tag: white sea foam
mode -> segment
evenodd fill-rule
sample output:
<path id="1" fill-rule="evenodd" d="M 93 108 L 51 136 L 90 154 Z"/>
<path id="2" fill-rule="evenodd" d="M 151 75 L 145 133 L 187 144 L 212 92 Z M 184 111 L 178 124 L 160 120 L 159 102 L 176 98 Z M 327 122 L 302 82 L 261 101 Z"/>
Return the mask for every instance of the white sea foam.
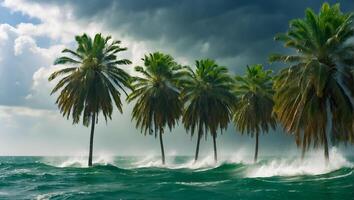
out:
<path id="1" fill-rule="evenodd" d="M 228 182 L 230 180 L 224 180 L 220 181 L 216 181 L 202 182 L 175 182 L 175 184 L 183 185 L 192 186 L 197 186 L 201 187 L 210 186 L 215 186 L 222 183 Z"/>
<path id="2" fill-rule="evenodd" d="M 220 165 L 220 163 L 215 163 L 212 157 L 208 156 L 199 160 L 199 161 L 195 162 L 194 159 L 189 159 L 186 161 L 182 163 L 177 163 L 174 156 L 170 156 L 166 157 L 166 163 L 167 164 L 163 165 L 160 157 L 156 156 L 150 155 L 137 162 L 133 164 L 134 167 L 139 168 L 155 167 L 159 168 L 178 169 L 188 168 L 190 169 L 211 168 L 212 168 L 216 167 Z"/>
<path id="3" fill-rule="evenodd" d="M 52 198 L 57 196 L 62 195 L 65 193 L 63 192 L 54 192 L 52 193 L 42 194 L 37 196 L 36 199 L 39 200 L 48 200 Z"/>
<path id="4" fill-rule="evenodd" d="M 242 154 L 238 153 L 228 156 L 220 157 L 217 163 L 216 161 L 216 164 L 212 155 L 207 155 L 209 156 L 202 157 L 196 162 L 195 163 L 194 158 L 190 158 L 184 162 L 176 162 L 176 157 L 174 156 L 170 156 L 166 157 L 166 164 L 164 165 L 162 164 L 161 157 L 159 156 L 150 155 L 145 157 L 141 160 L 133 164 L 133 167 L 139 168 L 156 167 L 160 168 L 177 169 L 181 169 L 185 168 L 192 169 L 198 169 L 199 171 L 208 169 L 218 167 L 223 164 L 228 163 L 232 163 L 236 164 L 241 163 L 250 163 L 251 161 Z"/>
<path id="5" fill-rule="evenodd" d="M 353 168 L 354 164 L 348 162 L 345 158 L 335 147 L 330 150 L 330 161 L 328 165 L 325 165 L 325 163 L 322 150 L 307 156 L 303 161 L 299 158 L 292 159 L 278 158 L 263 161 L 253 164 L 253 156 L 248 155 L 240 151 L 231 155 L 221 156 L 216 164 L 215 162 L 212 153 L 205 157 L 201 156 L 197 162 L 194 161 L 193 157 L 181 158 L 175 155 L 166 156 L 166 163 L 164 166 L 161 161 L 161 157 L 157 155 L 149 155 L 142 158 L 135 162 L 134 163 L 134 158 L 121 166 L 122 163 L 114 163 L 114 156 L 107 154 L 102 154 L 94 157 L 93 164 L 104 165 L 114 165 L 118 164 L 121 168 L 129 169 L 140 168 L 147 168 L 151 167 L 173 169 L 190 169 L 198 171 L 203 171 L 215 168 L 225 164 L 244 164 L 246 168 L 243 168 L 246 177 L 261 177 L 284 176 L 311 175 L 316 175 L 328 173 L 339 169 L 345 167 Z M 48 158 L 43 161 L 47 164 L 58 167 L 74 167 L 83 168 L 87 167 L 87 156 L 75 156 L 61 159 L 55 158 Z"/>
<path id="6" fill-rule="evenodd" d="M 323 154 L 320 150 L 302 160 L 299 158 L 291 160 L 287 159 L 275 159 L 268 161 L 265 163 L 260 163 L 250 167 L 246 174 L 247 177 L 261 177 L 284 176 L 311 175 L 316 175 L 325 174 L 337 170 L 341 168 L 346 167 L 352 168 L 354 165 L 345 159 L 345 157 L 333 147 L 330 151 L 330 162 L 326 166 Z"/>
<path id="7" fill-rule="evenodd" d="M 0 196 L 8 196 L 10 194 L 7 192 L 0 191 Z"/>
<path id="8" fill-rule="evenodd" d="M 47 164 L 62 168 L 65 167 L 74 167 L 83 168 L 88 167 L 88 157 L 86 156 L 74 156 L 73 157 L 69 157 L 61 159 L 54 158 L 56 159 L 49 158 L 45 158 L 44 163 Z M 110 155 L 107 155 L 103 154 L 101 155 L 100 155 L 93 157 L 93 164 L 106 165 L 111 164 L 109 165 L 114 165 L 114 157 Z"/>

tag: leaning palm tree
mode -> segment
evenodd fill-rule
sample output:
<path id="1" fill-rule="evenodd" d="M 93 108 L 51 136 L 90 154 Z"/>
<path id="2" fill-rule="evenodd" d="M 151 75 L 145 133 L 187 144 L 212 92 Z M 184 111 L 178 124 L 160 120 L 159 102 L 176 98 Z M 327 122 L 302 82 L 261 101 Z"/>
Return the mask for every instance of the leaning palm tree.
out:
<path id="1" fill-rule="evenodd" d="M 233 79 L 229 76 L 227 68 L 217 65 L 214 60 L 206 59 L 202 60 L 196 61 L 196 70 L 194 71 L 189 68 L 189 76 L 184 83 L 184 87 L 182 95 L 185 103 L 185 109 L 182 120 L 187 131 L 190 131 L 192 136 L 194 135 L 196 128 L 197 130 L 197 144 L 195 156 L 195 162 L 198 158 L 200 141 L 203 135 L 207 136 L 207 132 L 209 131 L 213 139 L 214 151 L 214 159 L 217 163 L 217 153 L 216 144 L 217 130 L 226 130 L 229 122 L 231 119 L 231 112 L 235 98 L 232 92 L 233 83 L 234 83 Z"/>
<path id="2" fill-rule="evenodd" d="M 281 61 L 291 66 L 280 71 L 280 72 L 274 83 L 275 95 L 275 105 L 274 110 L 280 121 L 288 132 L 295 135 L 297 144 L 302 146 L 302 156 L 304 156 L 305 152 L 312 144 L 316 147 L 320 145 L 324 145 L 324 154 L 327 164 L 329 159 L 328 146 L 328 134 L 334 138 L 345 138 L 348 140 L 353 137 L 352 121 L 353 119 L 353 104 L 351 98 L 352 92 L 354 87 L 350 81 L 346 81 L 352 76 L 348 71 L 353 59 L 354 48 L 347 43 L 348 39 L 354 36 L 354 30 L 352 20 L 352 14 L 343 14 L 340 10 L 339 4 L 331 5 L 324 3 L 317 16 L 313 10 L 307 8 L 304 19 L 296 19 L 291 21 L 289 29 L 287 33 L 278 35 L 275 39 L 284 42 L 286 47 L 296 50 L 293 55 L 282 55 L 278 54 L 270 56 L 270 61 Z M 327 132 L 328 127 L 332 130 Z"/>
<path id="3" fill-rule="evenodd" d="M 263 70 L 263 65 L 254 65 L 247 68 L 246 75 L 242 76 L 236 76 L 235 93 L 237 99 L 236 104 L 234 108 L 233 115 L 233 120 L 237 129 L 243 134 L 245 132 L 253 137 L 255 135 L 256 140 L 255 149 L 254 162 L 257 162 L 258 152 L 259 134 L 262 130 L 262 132 L 268 132 L 269 128 L 275 129 L 276 125 L 276 121 L 272 114 L 273 104 L 273 96 L 271 70 Z"/>
<path id="4" fill-rule="evenodd" d="M 132 113 L 132 119 L 136 119 L 136 126 L 140 128 L 142 133 L 151 135 L 154 134 L 156 138 L 159 135 L 162 158 L 162 164 L 165 164 L 165 157 L 163 141 L 163 134 L 166 126 L 171 130 L 177 123 L 181 115 L 183 107 L 183 104 L 180 98 L 180 83 L 184 73 L 183 67 L 177 64 L 171 56 L 156 52 L 145 56 L 142 60 L 144 61 L 144 67 L 140 66 L 135 67 L 135 70 L 142 76 L 134 77 L 132 85 L 133 91 L 128 97 L 128 102 L 136 101 Z"/>
<path id="5" fill-rule="evenodd" d="M 117 108 L 122 114 L 122 103 L 120 98 L 121 94 L 120 89 L 124 92 L 126 87 L 129 87 L 130 76 L 124 71 L 116 66 L 130 64 L 131 62 L 126 59 L 118 59 L 116 53 L 128 49 L 120 47 L 120 41 L 111 41 L 111 36 L 104 37 L 100 34 L 96 34 L 93 40 L 87 34 L 75 37 L 78 46 L 76 50 L 64 49 L 61 53 L 66 53 L 70 56 L 59 57 L 54 64 L 68 65 L 67 67 L 50 74 L 49 82 L 62 75 L 62 77 L 52 91 L 51 94 L 55 93 L 61 90 L 56 102 L 63 116 L 68 118 L 71 116 L 74 124 L 78 124 L 82 115 L 83 125 L 87 126 L 91 125 L 90 145 L 89 154 L 88 165 L 92 167 L 93 142 L 95 125 L 98 121 L 99 114 L 102 113 L 105 120 L 111 119 L 113 109 L 112 100 Z"/>

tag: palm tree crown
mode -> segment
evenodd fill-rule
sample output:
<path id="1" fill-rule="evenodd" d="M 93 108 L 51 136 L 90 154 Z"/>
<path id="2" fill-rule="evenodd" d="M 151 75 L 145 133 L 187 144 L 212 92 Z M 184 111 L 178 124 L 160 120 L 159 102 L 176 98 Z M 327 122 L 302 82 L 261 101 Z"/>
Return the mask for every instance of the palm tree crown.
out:
<path id="1" fill-rule="evenodd" d="M 276 121 L 273 116 L 272 111 L 274 103 L 273 100 L 273 96 L 271 70 L 263 70 L 263 65 L 254 65 L 250 67 L 248 65 L 247 68 L 246 75 L 242 76 L 236 76 L 235 92 L 237 99 L 233 114 L 233 120 L 235 124 L 237 129 L 243 134 L 245 132 L 253 137 L 255 133 L 256 139 L 255 161 L 257 161 L 258 151 L 258 136 L 261 131 L 267 132 L 271 128 L 275 129 L 276 125 Z"/>
<path id="2" fill-rule="evenodd" d="M 134 69 L 142 76 L 138 77 L 134 77 L 133 86 L 134 89 L 128 98 L 129 103 L 136 99 L 136 103 L 132 112 L 132 118 L 136 120 L 136 124 L 144 134 L 155 134 L 155 138 L 159 132 L 160 134 L 160 138 L 163 164 L 165 162 L 162 135 L 166 126 L 171 130 L 177 123 L 181 115 L 183 107 L 183 104 L 180 98 L 180 86 L 184 72 L 183 67 L 177 64 L 171 56 L 156 52 L 147 56 L 143 59 L 144 63 L 144 67 L 138 66 Z"/>
<path id="3" fill-rule="evenodd" d="M 350 95 L 349 91 L 353 91 L 353 84 L 349 80 L 352 74 L 348 73 L 348 64 L 353 64 L 353 47 L 347 45 L 346 41 L 354 35 L 354 31 L 352 23 L 352 14 L 344 14 L 340 11 L 339 4 L 331 6 L 325 2 L 317 16 L 311 9 L 306 9 L 306 14 L 304 19 L 296 19 L 290 22 L 290 26 L 288 32 L 284 34 L 280 34 L 274 39 L 284 42 L 285 46 L 296 50 L 295 55 L 274 55 L 270 57 L 270 61 L 279 61 L 287 63 L 290 67 L 283 69 L 279 74 L 275 82 L 275 111 L 280 121 L 288 132 L 295 134 L 298 145 L 302 145 L 303 153 L 313 142 L 314 146 L 320 145 L 324 145 L 325 151 L 325 156 L 328 161 L 328 145 L 326 129 L 328 124 L 332 124 L 330 133 L 333 138 L 346 138 L 346 140 L 353 139 L 352 123 L 353 119 L 353 105 L 350 99 Z"/>
<path id="4" fill-rule="evenodd" d="M 55 60 L 55 64 L 60 64 L 67 65 L 67 67 L 51 74 L 49 81 L 53 80 L 59 76 L 63 76 L 59 81 L 50 94 L 56 93 L 61 90 L 56 102 L 62 114 L 68 118 L 71 116 L 74 124 L 79 122 L 82 114 L 83 118 L 83 125 L 89 126 L 91 118 L 92 128 L 92 138 L 93 134 L 94 124 L 97 120 L 99 113 L 103 114 L 105 120 L 110 119 L 113 111 L 112 100 L 120 112 L 122 112 L 122 103 L 120 98 L 121 94 L 119 89 L 125 92 L 125 87 L 129 87 L 130 76 L 123 70 L 117 67 L 117 65 L 124 65 L 132 63 L 126 59 L 117 60 L 116 53 L 127 49 L 119 46 L 120 41 L 111 41 L 111 36 L 104 37 L 100 34 L 96 34 L 93 40 L 87 35 L 83 34 L 84 35 L 75 37 L 78 46 L 76 50 L 65 49 L 61 52 L 69 54 L 69 56 L 63 56 Z"/>
<path id="5" fill-rule="evenodd" d="M 196 155 L 194 160 L 198 160 L 199 144 L 201 136 L 210 131 L 214 141 L 214 158 L 217 159 L 215 139 L 217 134 L 218 129 L 224 130 L 226 129 L 231 118 L 231 110 L 234 103 L 234 95 L 232 94 L 233 80 L 229 75 L 227 68 L 217 65 L 214 60 L 206 59 L 202 60 L 196 61 L 196 71 L 192 71 L 189 67 L 189 77 L 184 84 L 183 96 L 185 104 L 185 110 L 183 116 L 183 122 L 186 129 L 191 132 L 192 137 L 194 134 L 197 127 L 198 131 L 198 137 Z"/>

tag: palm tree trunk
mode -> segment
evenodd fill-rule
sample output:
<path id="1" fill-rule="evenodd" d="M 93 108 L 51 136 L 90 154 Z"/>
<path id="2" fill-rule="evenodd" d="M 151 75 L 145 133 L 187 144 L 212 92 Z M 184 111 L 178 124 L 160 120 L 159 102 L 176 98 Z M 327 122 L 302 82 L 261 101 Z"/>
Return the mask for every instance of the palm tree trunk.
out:
<path id="1" fill-rule="evenodd" d="M 198 133 L 198 136 L 196 149 L 195 158 L 195 163 L 198 159 L 199 151 L 200 142 L 201 138 L 201 134 Z"/>
<path id="2" fill-rule="evenodd" d="M 197 143 L 195 157 L 195 163 L 198 159 L 199 151 L 200 142 L 202 134 L 202 129 L 201 125 L 199 125 L 198 136 L 197 135 L 198 139 L 197 137 Z"/>
<path id="3" fill-rule="evenodd" d="M 92 118 L 91 127 L 90 142 L 89 152 L 89 156 L 88 165 L 89 167 L 92 166 L 92 162 L 93 148 L 94 131 L 95 127 L 95 114 L 93 114 Z"/>
<path id="4" fill-rule="evenodd" d="M 306 148 L 304 145 L 302 148 L 301 161 L 303 161 L 305 157 L 306 149 Z"/>
<path id="5" fill-rule="evenodd" d="M 254 162 L 256 163 L 257 162 L 258 154 L 258 148 L 259 138 L 259 134 L 260 133 L 256 132 L 256 142 L 255 149 Z"/>
<path id="6" fill-rule="evenodd" d="M 216 164 L 217 161 L 217 154 L 216 139 L 216 133 L 213 134 L 213 138 L 214 152 L 214 160 Z"/>
<path id="7" fill-rule="evenodd" d="M 329 156 L 328 147 L 328 143 L 327 136 L 325 131 L 323 131 L 323 135 L 324 149 L 324 153 L 326 165 L 329 163 Z"/>
<path id="8" fill-rule="evenodd" d="M 301 161 L 303 161 L 305 157 L 306 149 L 306 144 L 307 142 L 305 134 L 304 134 L 302 142 L 302 148 Z"/>
<path id="9" fill-rule="evenodd" d="M 164 146 L 162 136 L 162 132 L 164 131 L 160 130 L 159 139 L 160 139 L 160 143 L 162 158 L 162 162 L 163 166 L 165 163 L 165 159 Z"/>

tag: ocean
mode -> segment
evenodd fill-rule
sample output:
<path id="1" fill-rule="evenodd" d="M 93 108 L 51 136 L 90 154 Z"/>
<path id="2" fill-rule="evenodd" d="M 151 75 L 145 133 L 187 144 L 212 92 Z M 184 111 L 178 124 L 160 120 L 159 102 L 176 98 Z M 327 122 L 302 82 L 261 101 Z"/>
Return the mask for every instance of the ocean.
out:
<path id="1" fill-rule="evenodd" d="M 219 200 L 228 199 L 260 199 L 264 200 L 271 199 L 314 199 L 322 200 L 339 199 L 343 200 L 354 199 L 354 157 L 346 157 L 334 150 L 331 154 L 331 162 L 325 167 L 322 154 L 316 154 L 308 157 L 302 161 L 296 157 L 289 158 L 279 157 L 271 157 L 261 158 L 256 164 L 237 155 L 222 158 L 216 165 L 211 156 L 206 156 L 196 163 L 193 162 L 193 157 L 183 156 L 167 156 L 167 164 L 163 167 L 158 156 L 124 157 L 100 156 L 95 157 L 93 167 L 87 168 L 85 157 L 0 157 L 0 199 L 120 199 L 124 200 L 131 199 L 155 199 L 184 200 L 215 199 Z"/>

